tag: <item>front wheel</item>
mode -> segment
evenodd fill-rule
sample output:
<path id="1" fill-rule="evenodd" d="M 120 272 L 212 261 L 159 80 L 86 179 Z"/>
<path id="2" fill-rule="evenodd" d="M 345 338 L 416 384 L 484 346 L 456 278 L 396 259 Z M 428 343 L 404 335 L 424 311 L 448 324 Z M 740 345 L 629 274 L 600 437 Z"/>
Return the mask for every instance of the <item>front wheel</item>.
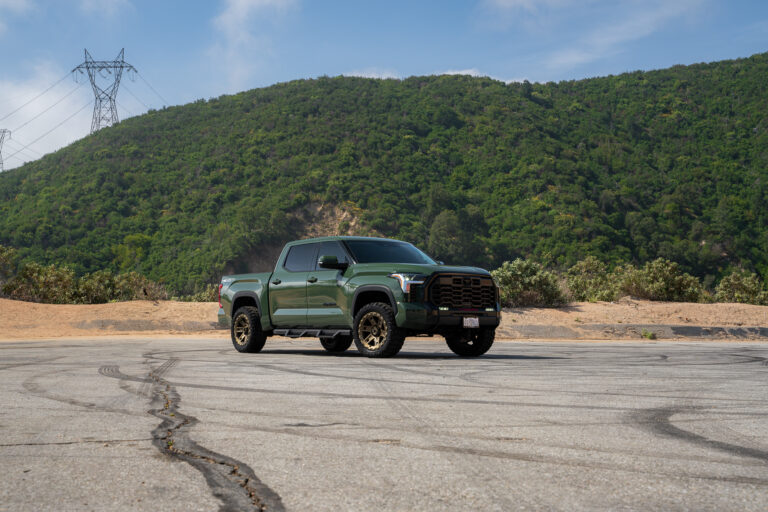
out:
<path id="1" fill-rule="evenodd" d="M 387 303 L 371 303 L 362 307 L 355 316 L 353 333 L 355 345 L 360 353 L 368 357 L 391 357 L 397 354 L 402 347 L 405 337 L 404 333 L 397 327 L 393 310 Z"/>
<path id="2" fill-rule="evenodd" d="M 347 350 L 351 345 L 353 341 L 352 336 L 342 336 L 340 335 L 332 338 L 328 337 L 321 337 L 320 342 L 324 349 L 330 353 L 341 353 Z"/>
<path id="3" fill-rule="evenodd" d="M 494 342 L 495 336 L 495 329 L 462 329 L 455 332 L 448 333 L 444 335 L 446 341 L 448 346 L 455 354 L 465 357 L 476 357 L 481 355 L 488 351 Z"/>
<path id="4" fill-rule="evenodd" d="M 257 307 L 245 306 L 237 309 L 232 319 L 231 336 L 234 347 L 240 352 L 249 353 L 254 353 L 258 352 L 263 348 L 267 337 L 261 329 L 260 319 Z"/>

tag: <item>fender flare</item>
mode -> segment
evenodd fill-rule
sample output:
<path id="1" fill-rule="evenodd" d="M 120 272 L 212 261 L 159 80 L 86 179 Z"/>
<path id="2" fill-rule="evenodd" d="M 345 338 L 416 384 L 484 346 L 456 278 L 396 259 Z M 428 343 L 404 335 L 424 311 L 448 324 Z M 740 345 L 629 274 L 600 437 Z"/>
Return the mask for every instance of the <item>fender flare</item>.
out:
<path id="1" fill-rule="evenodd" d="M 384 292 L 388 297 L 391 306 L 394 312 L 397 313 L 397 304 L 392 290 L 386 286 L 382 285 L 363 285 L 355 290 L 352 301 L 352 309 L 350 312 L 354 318 L 354 312 L 357 308 L 357 304 L 360 294 L 371 291 Z"/>
<path id="2" fill-rule="evenodd" d="M 246 297 L 253 298 L 256 304 L 257 309 L 260 317 L 262 316 L 261 312 L 262 312 L 260 300 L 259 296 L 255 292 L 249 291 L 238 291 L 232 298 L 232 306 L 233 304 L 232 310 L 230 316 L 233 316 L 235 312 L 234 304 L 239 298 Z"/>

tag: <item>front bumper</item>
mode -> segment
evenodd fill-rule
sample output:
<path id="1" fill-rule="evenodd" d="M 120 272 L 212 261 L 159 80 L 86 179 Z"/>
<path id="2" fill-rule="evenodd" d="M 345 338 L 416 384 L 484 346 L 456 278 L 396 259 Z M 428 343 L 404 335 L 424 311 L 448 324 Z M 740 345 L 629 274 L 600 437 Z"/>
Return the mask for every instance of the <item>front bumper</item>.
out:
<path id="1" fill-rule="evenodd" d="M 500 324 L 501 310 L 497 303 L 493 311 L 483 310 L 461 310 L 455 309 L 441 310 L 428 303 L 397 302 L 396 322 L 398 327 L 419 333 L 431 333 L 463 327 L 463 317 L 478 317 L 480 328 L 496 328 Z"/>

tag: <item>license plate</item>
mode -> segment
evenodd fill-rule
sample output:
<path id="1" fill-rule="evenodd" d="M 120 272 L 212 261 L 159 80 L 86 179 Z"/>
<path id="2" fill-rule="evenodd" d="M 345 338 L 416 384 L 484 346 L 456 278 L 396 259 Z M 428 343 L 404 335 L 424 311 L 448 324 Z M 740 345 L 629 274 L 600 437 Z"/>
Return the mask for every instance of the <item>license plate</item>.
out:
<path id="1" fill-rule="evenodd" d="M 466 328 L 479 328 L 479 318 L 477 317 L 464 317 L 463 320 L 463 327 Z"/>

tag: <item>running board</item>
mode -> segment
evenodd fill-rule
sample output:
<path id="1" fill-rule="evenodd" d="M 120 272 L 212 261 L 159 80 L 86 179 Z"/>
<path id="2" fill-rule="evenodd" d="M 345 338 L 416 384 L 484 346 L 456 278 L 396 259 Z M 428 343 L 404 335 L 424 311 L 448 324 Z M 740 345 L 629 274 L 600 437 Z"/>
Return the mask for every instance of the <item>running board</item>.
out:
<path id="1" fill-rule="evenodd" d="M 276 329 L 272 331 L 274 335 L 285 336 L 290 338 L 311 337 L 322 337 L 335 338 L 338 336 L 351 336 L 351 330 L 347 329 Z"/>

